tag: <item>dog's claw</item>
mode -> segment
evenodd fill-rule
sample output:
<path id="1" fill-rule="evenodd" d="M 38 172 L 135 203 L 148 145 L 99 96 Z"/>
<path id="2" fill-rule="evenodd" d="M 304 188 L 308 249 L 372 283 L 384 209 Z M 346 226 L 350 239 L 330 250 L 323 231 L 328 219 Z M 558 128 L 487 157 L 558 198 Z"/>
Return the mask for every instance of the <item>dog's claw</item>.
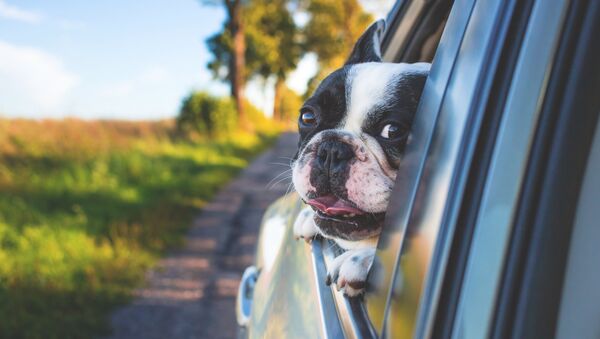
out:
<path id="1" fill-rule="evenodd" d="M 374 257 L 375 251 L 374 247 L 369 249 L 351 250 L 343 253 L 332 261 L 328 268 L 328 272 L 326 284 L 335 283 L 337 291 L 343 291 L 344 295 L 351 297 L 355 297 L 361 295 L 365 289 L 367 284 L 366 281 L 368 273 Z"/>

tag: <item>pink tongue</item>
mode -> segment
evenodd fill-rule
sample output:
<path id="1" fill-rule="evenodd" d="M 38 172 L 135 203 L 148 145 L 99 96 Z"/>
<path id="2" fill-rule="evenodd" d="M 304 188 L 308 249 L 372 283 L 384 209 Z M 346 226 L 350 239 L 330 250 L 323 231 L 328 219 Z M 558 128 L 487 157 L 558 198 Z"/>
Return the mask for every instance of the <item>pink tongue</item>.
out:
<path id="1" fill-rule="evenodd" d="M 325 213 L 331 215 L 358 214 L 364 214 L 365 212 L 350 205 L 349 203 L 334 196 L 325 196 L 317 198 L 308 200 L 306 203 Z"/>

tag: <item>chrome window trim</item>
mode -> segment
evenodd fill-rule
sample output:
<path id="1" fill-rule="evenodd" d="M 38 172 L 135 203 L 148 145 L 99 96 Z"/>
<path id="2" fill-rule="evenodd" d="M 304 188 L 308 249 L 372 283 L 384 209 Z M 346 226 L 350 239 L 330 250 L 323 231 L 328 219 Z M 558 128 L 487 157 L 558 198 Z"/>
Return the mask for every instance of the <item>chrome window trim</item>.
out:
<path id="1" fill-rule="evenodd" d="M 556 0 L 551 7 L 542 1 L 536 1 L 532 9 L 529 22 L 513 77 L 498 133 L 479 212 L 477 219 L 453 329 L 453 338 L 483 338 L 489 335 L 492 325 L 497 293 L 513 222 L 512 217 L 515 212 L 522 180 L 527 163 L 529 150 L 558 40 L 559 34 L 568 5 L 568 0 Z M 538 95 L 532 95 L 532 88 Z"/>
<path id="2" fill-rule="evenodd" d="M 315 239 L 311 244 L 311 259 L 314 273 L 319 305 L 321 306 L 319 309 L 321 313 L 321 329 L 324 338 L 344 338 L 344 332 L 339 319 L 335 303 L 330 286 L 325 285 L 325 277 L 328 275 L 323 253 L 323 239 Z"/>
<path id="3" fill-rule="evenodd" d="M 343 295 L 343 291 L 338 291 L 332 284 L 330 288 L 337 310 L 340 321 L 346 338 L 376 338 L 377 336 L 366 314 L 362 300 L 358 299 L 350 299 Z M 322 251 L 326 266 L 329 266 L 339 253 L 337 245 L 333 241 L 324 239 L 321 244 L 323 251 Z"/>

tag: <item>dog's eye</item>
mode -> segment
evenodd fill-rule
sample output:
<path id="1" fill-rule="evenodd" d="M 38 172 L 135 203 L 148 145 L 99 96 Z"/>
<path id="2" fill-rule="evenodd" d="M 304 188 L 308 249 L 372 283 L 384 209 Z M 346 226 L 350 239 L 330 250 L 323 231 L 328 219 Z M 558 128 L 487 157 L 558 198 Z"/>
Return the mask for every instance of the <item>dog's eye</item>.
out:
<path id="1" fill-rule="evenodd" d="M 402 132 L 401 128 L 398 125 L 394 124 L 388 124 L 383 127 L 383 128 L 380 134 L 381 137 L 385 139 L 394 139 L 400 137 Z"/>
<path id="2" fill-rule="evenodd" d="M 316 117 L 314 113 L 309 111 L 308 111 L 301 113 L 300 119 L 303 125 L 310 126 L 312 126 L 316 124 Z"/>

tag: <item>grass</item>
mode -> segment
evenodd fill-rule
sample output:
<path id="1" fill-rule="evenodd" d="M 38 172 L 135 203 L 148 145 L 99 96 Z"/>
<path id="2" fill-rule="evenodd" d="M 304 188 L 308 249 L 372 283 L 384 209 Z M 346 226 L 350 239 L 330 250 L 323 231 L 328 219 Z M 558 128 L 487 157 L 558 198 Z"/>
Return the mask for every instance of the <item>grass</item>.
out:
<path id="1" fill-rule="evenodd" d="M 144 273 L 165 250 L 179 244 L 191 219 L 225 182 L 247 165 L 249 159 L 267 146 L 275 138 L 275 133 L 237 134 L 235 138 L 192 142 L 178 140 L 171 135 L 172 122 L 54 121 L 0 120 L 0 337 L 15 338 L 79 338 L 108 334 L 108 312 L 129 300 L 132 289 L 141 283 Z"/>

